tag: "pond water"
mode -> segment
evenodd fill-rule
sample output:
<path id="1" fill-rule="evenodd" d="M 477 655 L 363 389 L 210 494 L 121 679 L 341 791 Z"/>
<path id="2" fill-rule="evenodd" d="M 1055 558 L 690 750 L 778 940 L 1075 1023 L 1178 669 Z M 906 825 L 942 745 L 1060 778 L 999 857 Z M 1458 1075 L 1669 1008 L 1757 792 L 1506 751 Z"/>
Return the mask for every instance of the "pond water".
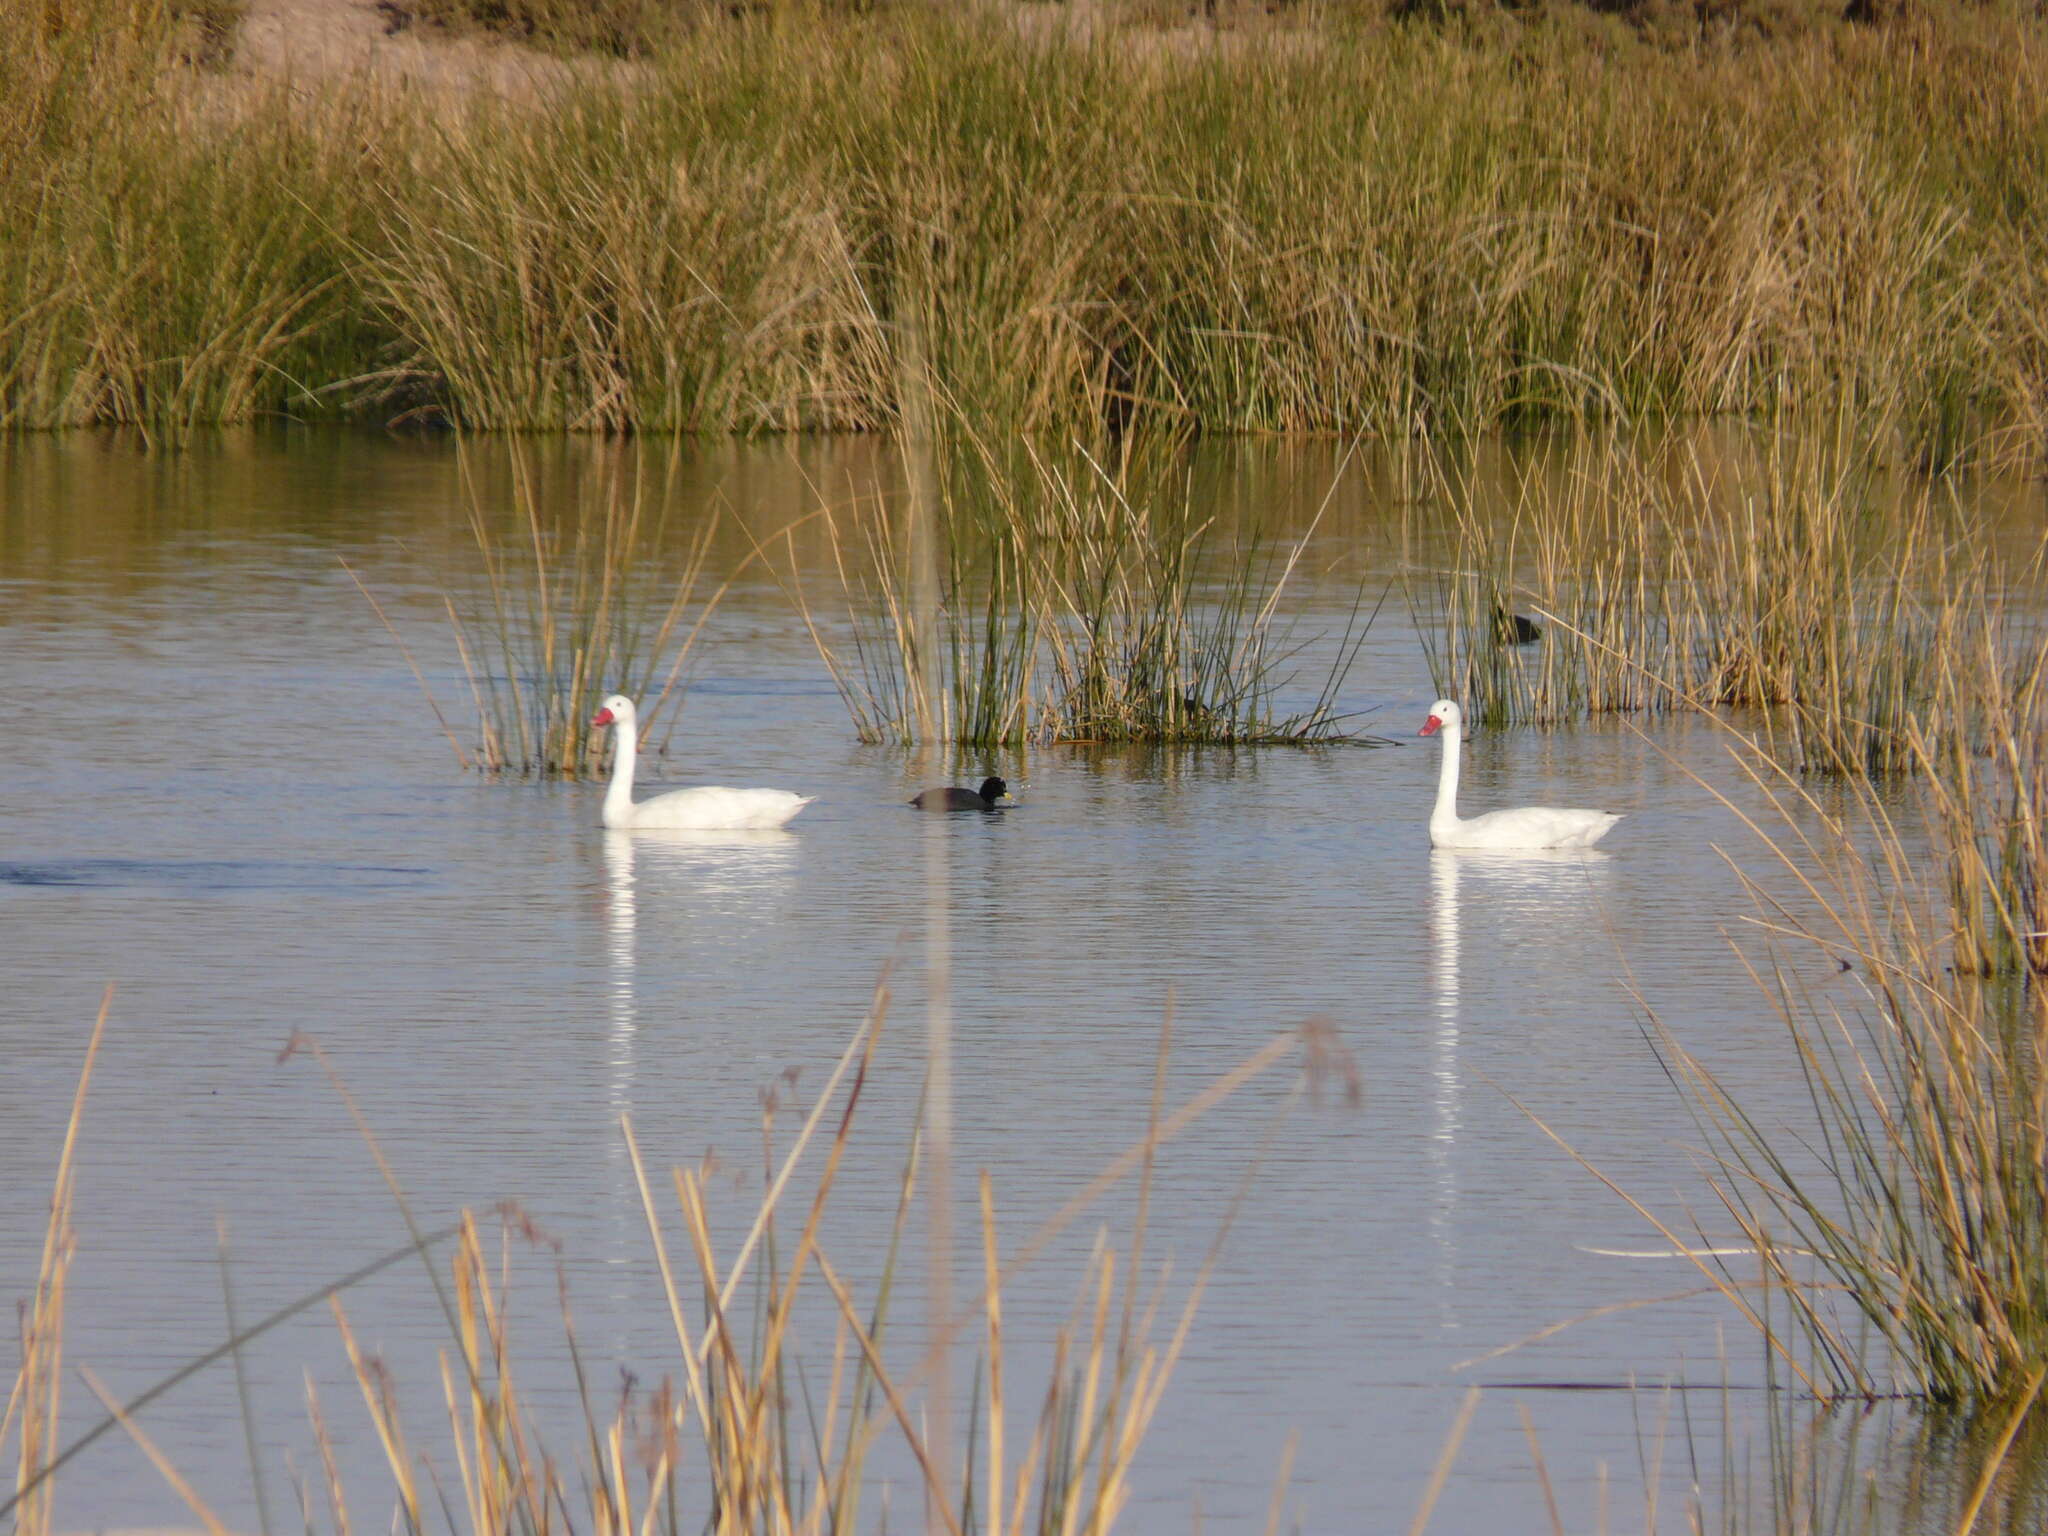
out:
<path id="1" fill-rule="evenodd" d="M 928 860 L 946 870 L 960 1275 L 978 1274 L 972 1180 L 986 1169 L 1011 1247 L 1144 1132 L 1164 1017 L 1172 1016 L 1166 1098 L 1181 1102 L 1288 1028 L 1326 1018 L 1358 1067 L 1362 1096 L 1291 1100 L 1292 1068 L 1260 1076 L 1163 1153 L 1145 1250 L 1182 1296 L 1248 1168 L 1258 1164 L 1138 1468 L 1126 1530 L 1260 1529 L 1292 1437 L 1287 1519 L 1306 1530 L 1406 1529 L 1469 1385 L 1487 1387 L 1430 1528 L 1464 1532 L 1550 1529 L 1524 1412 L 1568 1528 L 1675 1523 L 1689 1483 L 1718 1481 L 1723 1413 L 1753 1429 L 1763 1371 L 1754 1340 L 1684 1265 L 1597 1252 L 1656 1248 L 1656 1236 L 1535 1123 L 1666 1214 L 1707 1205 L 1682 1105 L 1643 1034 L 1650 1008 L 1770 1116 L 1802 1124 L 1806 1105 L 1777 1021 L 1728 947 L 1751 908 L 1721 851 L 1755 853 L 1734 809 L 1762 811 L 1714 726 L 1692 718 L 1482 733 L 1467 744 L 1465 805 L 1592 804 L 1629 816 L 1591 857 L 1487 860 L 1429 851 L 1437 749 L 1412 738 L 1434 693 L 1399 581 L 1443 554 L 1416 546 L 1394 469 L 1318 447 L 1213 449 L 1201 467 L 1216 496 L 1298 529 L 1330 498 L 1298 600 L 1305 629 L 1338 629 L 1355 590 L 1393 587 L 1339 699 L 1389 745 L 1228 751 L 1049 748 L 948 760 L 955 783 L 1002 772 L 1022 803 L 998 815 L 922 819 L 903 804 L 924 783 L 903 751 L 862 745 L 781 585 L 744 569 L 699 647 L 661 780 L 783 786 L 817 798 L 786 833 L 734 839 L 606 838 L 595 785 L 489 780 L 461 771 L 401 651 L 348 573 L 374 592 L 461 735 L 464 688 L 439 592 L 477 579 L 464 509 L 504 481 L 444 440 L 292 431 L 208 441 L 165 454 L 98 437 L 0 444 L 1 931 L 6 937 L 5 1071 L 0 1076 L 0 1292 L 30 1294 L 73 1085 L 103 989 L 116 990 L 83 1130 L 65 1359 L 130 1395 L 219 1341 L 226 1327 L 216 1224 L 227 1223 L 238 1314 L 253 1318 L 405 1242 L 405 1225 L 333 1085 L 290 1037 L 313 1036 L 367 1118 L 423 1226 L 512 1199 L 559 1245 L 587 1372 L 602 1398 L 675 1371 L 675 1344 L 619 1125 L 628 1114 L 650 1165 L 716 1161 L 726 1251 L 761 1184 L 763 1092 L 780 1089 L 782 1146 L 888 975 L 893 1003 L 824 1238 L 837 1266 L 869 1292 L 880 1269 L 923 1074 Z M 244 1359 L 272 1512 L 292 1524 L 290 1477 L 324 1485 L 305 1398 L 315 1384 L 359 1523 L 387 1520 L 391 1487 L 330 1316 L 317 1307 L 252 1344 Z M 727 507 L 736 527 L 777 528 L 825 489 L 891 473 L 876 444 L 800 442 L 691 449 L 669 480 L 681 507 Z M 347 1294 L 352 1326 L 395 1376 L 415 1447 L 454 1477 L 436 1364 L 449 1329 L 420 1267 L 402 1263 Z M 144 1415 L 165 1452 L 238 1530 L 258 1519 L 232 1375 L 216 1367 Z M 1007 1318 L 1019 1380 L 1040 1383 L 1098 1221 L 1123 1234 L 1134 1200 L 1122 1187 L 1013 1280 Z M 515 1256 L 524 1400 L 562 1458 L 581 1455 L 576 1387 L 561 1345 L 551 1255 Z M 109 1436 L 64 1475 L 60 1528 L 189 1524 L 187 1510 L 128 1441 Z M 884 1459 L 902 1524 L 917 1506 L 907 1469 Z M 1731 1383 L 1733 1406 L 1656 1389 Z M 713 543 L 715 577 L 748 547 L 732 530 Z M 98 1417 L 67 1384 L 66 1438 Z M 924 1261 L 907 1266 L 902 1316 L 914 1320 Z M 1587 1320 L 1477 1365 L 1466 1364 L 1578 1316 Z M 1793 955 L 1831 987 L 1826 957 Z"/>

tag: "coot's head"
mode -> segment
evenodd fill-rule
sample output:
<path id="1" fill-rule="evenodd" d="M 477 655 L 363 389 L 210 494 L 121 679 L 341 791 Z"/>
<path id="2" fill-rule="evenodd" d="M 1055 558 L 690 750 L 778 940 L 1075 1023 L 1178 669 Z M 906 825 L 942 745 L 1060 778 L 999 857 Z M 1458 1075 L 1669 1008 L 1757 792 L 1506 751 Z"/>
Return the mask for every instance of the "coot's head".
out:
<path id="1" fill-rule="evenodd" d="M 1431 705 L 1428 717 L 1418 734 L 1425 736 L 1434 734 L 1441 729 L 1458 729 L 1461 725 L 1462 717 L 1458 704 L 1448 699 L 1440 699 Z"/>
<path id="2" fill-rule="evenodd" d="M 992 804 L 1004 798 L 1008 792 L 1007 784 L 1002 778 L 992 776 L 985 779 L 979 789 L 980 796 Z"/>

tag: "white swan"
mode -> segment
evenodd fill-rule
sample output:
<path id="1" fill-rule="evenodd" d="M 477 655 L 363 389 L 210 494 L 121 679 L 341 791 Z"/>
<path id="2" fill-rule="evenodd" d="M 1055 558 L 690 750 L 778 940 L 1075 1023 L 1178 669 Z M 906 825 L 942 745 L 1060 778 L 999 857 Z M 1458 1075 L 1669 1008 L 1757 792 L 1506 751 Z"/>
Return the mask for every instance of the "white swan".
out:
<path id="1" fill-rule="evenodd" d="M 1620 818 L 1620 814 L 1594 810 L 1529 807 L 1496 811 L 1463 820 L 1455 812 L 1462 732 L 1462 713 L 1456 702 L 1441 698 L 1433 704 L 1419 735 L 1442 734 L 1442 759 L 1438 795 L 1428 826 L 1432 847 L 1454 849 L 1585 849 L 1598 842 Z"/>
<path id="2" fill-rule="evenodd" d="M 610 829 L 752 830 L 779 828 L 812 801 L 785 790 L 702 787 L 665 793 L 636 804 L 632 798 L 638 736 L 637 715 L 633 701 L 619 694 L 606 699 L 591 722 L 593 728 L 613 727 L 614 752 L 610 783 L 603 803 L 602 823 Z"/>

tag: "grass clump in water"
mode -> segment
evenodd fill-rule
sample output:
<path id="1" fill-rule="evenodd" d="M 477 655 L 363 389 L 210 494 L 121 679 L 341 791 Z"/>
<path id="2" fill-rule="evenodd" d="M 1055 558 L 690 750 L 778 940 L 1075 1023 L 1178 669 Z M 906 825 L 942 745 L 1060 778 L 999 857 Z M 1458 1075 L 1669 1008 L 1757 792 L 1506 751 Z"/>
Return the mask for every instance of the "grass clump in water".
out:
<path id="1" fill-rule="evenodd" d="M 1512 505 L 1493 505 L 1477 488 L 1494 482 L 1471 474 L 1440 476 L 1441 538 L 1457 564 L 1425 571 L 1412 598 L 1435 684 L 1487 724 L 1564 721 L 1595 713 L 1692 709 L 1761 712 L 1763 727 L 1805 770 L 1881 776 L 1917 768 L 1913 724 L 1937 718 L 1943 681 L 1969 647 L 2003 628 L 2042 583 L 1993 559 L 1987 534 L 1956 507 L 1951 486 L 1884 479 L 1864 457 L 1779 433 L 1724 458 L 1685 442 L 1619 443 L 1596 433 L 1573 439 L 1557 459 L 1539 454 L 1516 468 Z M 1542 637 L 1528 644 L 1502 626 L 1515 611 L 1533 615 Z"/>
<path id="2" fill-rule="evenodd" d="M 583 779 L 601 767 L 606 733 L 589 725 L 599 699 L 618 691 L 635 698 L 648 729 L 674 697 L 692 646 L 730 581 L 700 600 L 698 594 L 718 517 L 715 511 L 682 517 L 657 460 L 628 446 L 612 449 L 580 473 L 581 455 L 552 455 L 537 447 L 516 445 L 508 461 L 514 509 L 508 520 L 489 507 L 472 460 L 469 522 L 484 576 L 480 591 L 444 594 L 444 603 L 478 722 L 474 759 L 456 751 L 483 772 Z"/>
<path id="3" fill-rule="evenodd" d="M 945 741 L 976 746 L 1017 746 L 1035 742 L 1155 742 L 1209 744 L 1299 744 L 1346 739 L 1351 733 L 1335 702 L 1370 619 L 1355 603 L 1317 688 L 1297 687 L 1296 671 L 1308 643 L 1295 640 L 1284 607 L 1315 528 L 1280 545 L 1262 539 L 1255 527 L 1222 533 L 1215 516 L 1198 513 L 1172 454 L 1130 453 L 1110 462 L 1082 450 L 1056 456 L 1026 443 L 1001 456 L 962 432 L 949 450 L 942 504 L 922 509 L 916 493 L 861 517 L 867 558 L 850 575 L 843 564 L 852 638 L 841 649 L 809 615 L 811 630 L 865 741 Z M 944 578 L 934 602 L 914 600 L 921 518 L 943 547 Z"/>

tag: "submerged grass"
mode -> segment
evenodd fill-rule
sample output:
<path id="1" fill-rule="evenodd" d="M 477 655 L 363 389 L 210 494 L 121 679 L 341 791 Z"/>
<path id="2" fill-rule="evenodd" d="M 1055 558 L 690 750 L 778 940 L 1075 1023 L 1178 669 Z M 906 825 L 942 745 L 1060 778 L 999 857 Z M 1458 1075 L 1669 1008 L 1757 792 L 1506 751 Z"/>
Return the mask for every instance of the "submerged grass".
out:
<path id="1" fill-rule="evenodd" d="M 1570 16 L 1368 23 L 1329 10 L 1200 42 L 1120 28 L 1028 24 L 996 7 L 712 18 L 632 66 L 564 72 L 559 86 L 425 99 L 362 78 L 288 89 L 195 74 L 111 23 L 0 59 L 0 423 L 25 426 L 132 421 L 162 430 L 273 413 L 432 411 L 476 427 L 704 432 L 886 428 L 901 419 L 907 317 L 940 388 L 1004 429 L 1322 432 L 1387 436 L 1543 420 L 1768 411 L 1835 402 L 1918 460 L 2040 453 L 2046 281 L 2035 253 L 2048 180 L 2048 43 L 2030 20 L 1959 4 L 1928 25 L 1715 33 L 1678 50 Z M 40 7 L 6 0 L 10 24 Z"/>

